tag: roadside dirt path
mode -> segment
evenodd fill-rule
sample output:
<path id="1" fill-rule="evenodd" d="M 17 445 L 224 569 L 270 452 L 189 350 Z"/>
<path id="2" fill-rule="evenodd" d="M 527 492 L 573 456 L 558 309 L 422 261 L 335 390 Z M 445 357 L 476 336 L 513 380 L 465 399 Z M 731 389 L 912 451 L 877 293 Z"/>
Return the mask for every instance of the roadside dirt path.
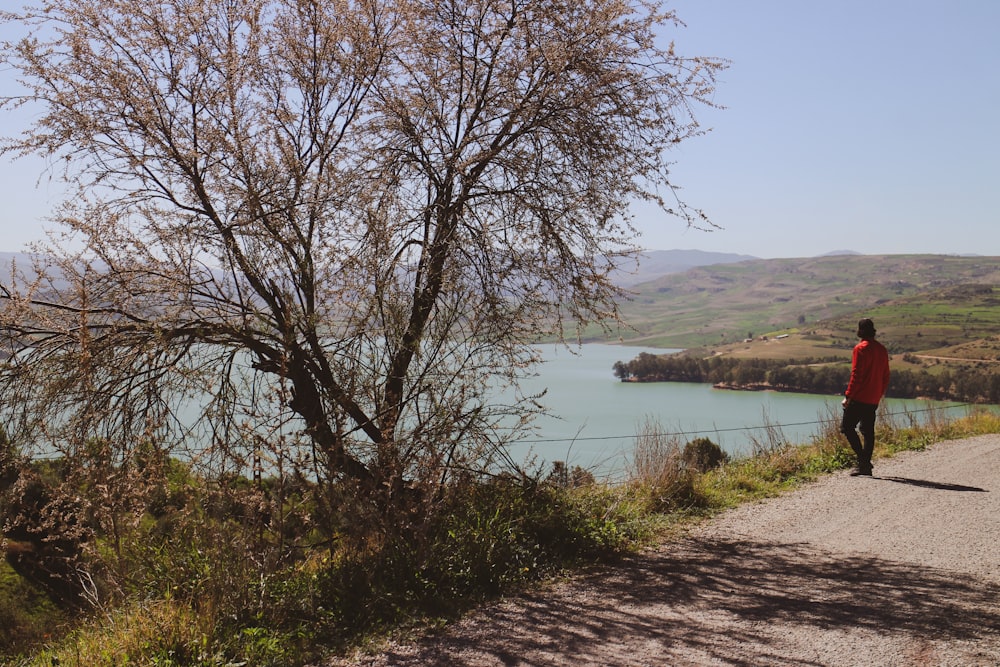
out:
<path id="1" fill-rule="evenodd" d="M 373 666 L 659 666 L 663 665 L 812 666 L 996 666 L 1000 658 L 1000 435 L 937 443 L 925 452 L 910 452 L 877 462 L 873 479 L 834 474 L 787 495 L 732 510 L 693 530 L 686 536 L 633 557 L 616 566 L 597 569 L 565 582 L 492 605 L 413 645 L 394 645 L 382 654 L 329 664 Z"/>

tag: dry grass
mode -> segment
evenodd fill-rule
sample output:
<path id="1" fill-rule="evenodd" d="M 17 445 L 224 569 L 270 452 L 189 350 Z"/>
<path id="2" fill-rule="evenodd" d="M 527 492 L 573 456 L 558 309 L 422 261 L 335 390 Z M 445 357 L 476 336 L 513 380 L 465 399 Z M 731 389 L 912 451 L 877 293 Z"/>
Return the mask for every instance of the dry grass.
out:
<path id="1" fill-rule="evenodd" d="M 666 513 L 703 507 L 706 501 L 698 487 L 700 473 L 686 462 L 682 445 L 675 435 L 665 435 L 666 431 L 658 421 L 648 418 L 639 428 L 633 453 L 628 472 L 629 485 L 648 500 L 650 512 Z"/>

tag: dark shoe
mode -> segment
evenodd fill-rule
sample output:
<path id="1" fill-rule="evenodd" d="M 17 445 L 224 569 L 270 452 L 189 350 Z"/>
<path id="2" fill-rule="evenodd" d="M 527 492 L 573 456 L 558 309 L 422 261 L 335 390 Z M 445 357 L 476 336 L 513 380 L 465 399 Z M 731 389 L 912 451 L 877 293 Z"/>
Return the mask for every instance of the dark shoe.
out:
<path id="1" fill-rule="evenodd" d="M 850 472 L 850 476 L 868 476 L 868 477 L 872 476 L 872 469 L 861 469 L 855 468 Z"/>

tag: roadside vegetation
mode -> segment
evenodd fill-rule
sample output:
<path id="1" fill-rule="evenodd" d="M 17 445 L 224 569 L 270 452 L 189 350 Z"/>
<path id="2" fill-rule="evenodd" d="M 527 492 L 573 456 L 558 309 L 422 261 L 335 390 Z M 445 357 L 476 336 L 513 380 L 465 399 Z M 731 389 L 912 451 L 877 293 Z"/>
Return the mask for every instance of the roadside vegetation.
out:
<path id="1" fill-rule="evenodd" d="M 171 461 L 171 484 L 157 502 L 142 509 L 140 520 L 114 534 L 108 527 L 93 527 L 90 545 L 80 544 L 74 565 L 83 566 L 102 554 L 104 587 L 114 582 L 120 592 L 114 604 L 86 607 L 60 602 L 44 584 L 45 566 L 33 573 L 22 561 L 16 573 L 9 561 L 0 565 L 0 639 L 4 664 L 29 666 L 72 665 L 300 665 L 445 623 L 482 602 L 595 562 L 607 562 L 668 537 L 671 533 L 742 502 L 782 493 L 818 476 L 850 466 L 851 458 L 832 413 L 810 443 L 793 445 L 773 426 L 756 442 L 751 456 L 731 460 L 708 438 L 682 443 L 652 422 L 640 426 L 627 480 L 614 484 L 599 483 L 585 470 L 560 466 L 532 476 L 470 477 L 451 489 L 434 519 L 410 531 L 374 533 L 346 526 L 329 544 L 308 543 L 311 532 L 304 509 L 312 510 L 308 485 L 285 494 L 280 508 L 267 480 L 231 479 L 228 490 L 192 475 L 186 466 Z M 924 448 L 935 441 L 1000 431 L 1000 415 L 981 408 L 962 418 L 947 419 L 936 413 L 885 417 L 878 422 L 877 458 Z M 297 543 L 296 556 L 263 578 L 255 560 L 276 542 Z M 58 462 L 20 467 L 20 475 L 31 477 L 36 490 L 68 481 Z M 2 499 L 4 513 L 16 517 L 19 500 L 8 483 Z M 8 447 L 3 479 L 12 480 L 15 460 Z"/>

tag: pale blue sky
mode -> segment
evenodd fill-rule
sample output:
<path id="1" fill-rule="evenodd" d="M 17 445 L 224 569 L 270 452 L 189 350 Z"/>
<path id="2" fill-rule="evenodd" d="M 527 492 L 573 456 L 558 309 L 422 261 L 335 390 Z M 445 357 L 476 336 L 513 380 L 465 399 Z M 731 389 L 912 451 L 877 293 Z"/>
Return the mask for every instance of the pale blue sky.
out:
<path id="1" fill-rule="evenodd" d="M 750 254 L 761 257 L 807 257 L 845 248 L 869 254 L 940 253 L 1000 255 L 1000 3 L 995 0 L 840 0 L 835 2 L 814 0 L 679 0 L 671 3 L 687 26 L 674 40 L 680 53 L 715 55 L 733 61 L 721 76 L 715 101 L 728 109 L 702 114 L 712 133 L 681 145 L 673 172 L 689 203 L 704 209 L 724 230 L 708 234 L 678 229 L 677 224 L 637 210 L 647 248 L 686 248 Z"/>
<path id="2" fill-rule="evenodd" d="M 651 249 L 689 248 L 770 257 L 803 257 L 847 249 L 869 254 L 932 253 L 1000 255 L 1000 3 L 995 0 L 839 0 L 678 0 L 668 3 L 688 25 L 672 36 L 681 54 L 718 56 L 733 61 L 719 82 L 716 100 L 726 110 L 701 109 L 702 123 L 713 131 L 681 145 L 674 155 L 673 176 L 688 203 L 703 209 L 723 229 L 707 233 L 685 229 L 681 222 L 642 208 L 635 211 L 644 246 Z M 42 237 L 42 219 L 60 199 L 59 185 L 37 181 L 43 165 L 35 159 L 13 163 L 2 159 L 0 169 L 0 250 L 20 250 L 25 242 Z M 8 133 L 22 126 L 24 116 L 0 117 L 0 131 Z"/>

